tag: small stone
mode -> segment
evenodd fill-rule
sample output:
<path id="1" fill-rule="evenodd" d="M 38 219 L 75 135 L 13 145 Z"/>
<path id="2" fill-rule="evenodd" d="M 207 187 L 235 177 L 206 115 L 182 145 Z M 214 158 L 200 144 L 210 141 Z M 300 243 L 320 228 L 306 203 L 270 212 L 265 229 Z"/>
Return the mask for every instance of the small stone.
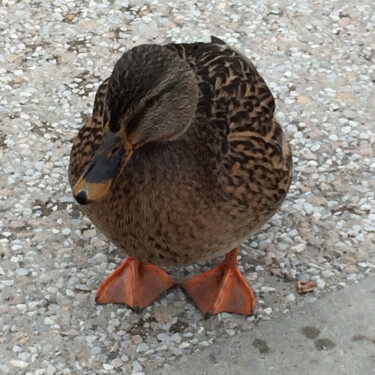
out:
<path id="1" fill-rule="evenodd" d="M 328 270 L 324 270 L 323 272 L 322 270 L 322 275 L 326 278 L 328 278 L 334 276 L 334 273 L 332 271 Z"/>
<path id="2" fill-rule="evenodd" d="M 118 327 L 121 323 L 119 319 L 116 318 L 114 319 L 109 320 L 109 325 L 111 325 L 115 327 Z"/>
<path id="3" fill-rule="evenodd" d="M 139 335 L 136 335 L 132 336 L 132 339 L 135 344 L 141 344 L 143 341 L 142 337 Z"/>
<path id="4" fill-rule="evenodd" d="M 358 263 L 358 266 L 362 268 L 366 268 L 370 266 L 369 265 L 367 262 L 362 262 Z"/>
<path id="5" fill-rule="evenodd" d="M 66 20 L 68 21 L 72 21 L 75 17 L 77 15 L 73 14 L 69 14 L 65 16 Z"/>
<path id="6" fill-rule="evenodd" d="M 29 365 L 27 362 L 20 360 L 10 360 L 10 362 L 9 362 L 12 367 L 24 369 L 25 368 Z"/>
<path id="7" fill-rule="evenodd" d="M 142 19 L 143 22 L 146 23 L 146 24 L 151 22 L 152 21 L 151 17 L 147 16 L 143 16 Z"/>
<path id="8" fill-rule="evenodd" d="M 272 308 L 270 307 L 266 308 L 265 307 L 264 312 L 268 315 L 270 315 L 272 312 Z"/>
<path id="9" fill-rule="evenodd" d="M 310 101 L 312 101 L 310 97 L 304 96 L 298 96 L 297 101 L 298 104 L 307 104 L 312 102 Z"/>
<path id="10" fill-rule="evenodd" d="M 271 274 L 275 276 L 282 277 L 282 269 L 280 268 L 271 268 L 270 271 Z"/>
<path id="11" fill-rule="evenodd" d="M 0 364 L 0 372 L 3 374 L 8 374 L 10 372 L 10 368 L 6 365 L 2 364 Z"/>
<path id="12" fill-rule="evenodd" d="M 146 343 L 142 343 L 138 345 L 137 348 L 137 352 L 143 352 L 147 351 L 149 347 L 148 346 Z"/>
<path id="13" fill-rule="evenodd" d="M 182 342 L 179 346 L 180 349 L 184 349 L 190 347 L 191 345 L 190 343 L 186 342 Z"/>
<path id="14" fill-rule="evenodd" d="M 272 9 L 271 9 L 270 13 L 274 15 L 279 15 L 281 14 L 281 10 L 276 8 Z"/>
<path id="15" fill-rule="evenodd" d="M 261 287 L 261 292 L 275 292 L 276 290 L 276 289 L 272 287 L 264 286 L 265 287 Z"/>
<path id="16" fill-rule="evenodd" d="M 322 279 L 318 279 L 314 281 L 316 281 L 317 288 L 322 289 L 324 289 L 326 284 L 324 280 Z"/>
<path id="17" fill-rule="evenodd" d="M 346 265 L 344 269 L 344 271 L 348 273 L 348 274 L 352 273 L 352 274 L 356 273 L 356 272 L 358 269 L 359 268 L 355 265 Z"/>
<path id="18" fill-rule="evenodd" d="M 30 353 L 26 352 L 23 352 L 19 354 L 18 357 L 23 361 L 27 361 L 30 357 Z"/>
<path id="19" fill-rule="evenodd" d="M 169 342 L 171 338 L 167 333 L 160 333 L 158 334 L 157 335 L 157 339 L 162 342 Z"/>
<path id="20" fill-rule="evenodd" d="M 3 280 L 0 282 L 6 286 L 12 286 L 14 284 L 14 280 Z"/>
<path id="21" fill-rule="evenodd" d="M 47 325 L 51 325 L 55 324 L 55 321 L 52 319 L 48 317 L 46 317 L 44 321 L 45 324 Z"/>
<path id="22" fill-rule="evenodd" d="M 16 270 L 16 274 L 19 276 L 25 276 L 30 272 L 26 269 L 24 268 L 20 268 Z"/>
<path id="23" fill-rule="evenodd" d="M 328 136 L 329 140 L 330 140 L 334 142 L 337 142 L 338 140 L 338 136 L 335 134 L 331 134 Z"/>
<path id="24" fill-rule="evenodd" d="M 102 349 L 98 346 L 94 346 L 91 350 L 91 354 L 95 356 L 96 355 L 101 353 Z"/>
<path id="25" fill-rule="evenodd" d="M 51 364 L 49 364 L 47 368 L 45 373 L 47 374 L 45 375 L 54 375 L 56 372 L 56 368 Z"/>
<path id="26" fill-rule="evenodd" d="M 287 300 L 291 302 L 295 301 L 296 297 L 295 297 L 294 293 L 290 293 L 286 298 Z"/>
<path id="27" fill-rule="evenodd" d="M 305 250 L 306 246 L 306 244 L 305 243 L 301 243 L 292 247 L 291 248 L 292 251 L 296 253 L 299 253 Z"/>
<path id="28" fill-rule="evenodd" d="M 312 205 L 308 203 L 304 203 L 303 206 L 304 209 L 307 214 L 309 214 L 313 213 L 314 208 L 313 207 Z"/>
<path id="29" fill-rule="evenodd" d="M 133 360 L 133 374 L 139 372 L 143 371 L 142 370 L 142 367 L 136 359 L 134 362 Z"/>
<path id="30" fill-rule="evenodd" d="M 303 273 L 302 273 L 298 275 L 298 281 L 303 281 L 305 282 L 310 280 L 310 275 Z"/>
<path id="31" fill-rule="evenodd" d="M 205 341 L 202 341 L 198 344 L 201 346 L 206 347 L 210 345 L 208 341 L 204 340 Z"/>
<path id="32" fill-rule="evenodd" d="M 123 364 L 123 360 L 119 358 L 115 358 L 111 363 L 111 364 L 113 367 L 114 368 L 118 368 L 122 366 Z"/>
<path id="33" fill-rule="evenodd" d="M 352 273 L 347 276 L 347 280 L 354 281 L 358 280 L 357 279 L 357 274 L 353 273 Z"/>
<path id="34" fill-rule="evenodd" d="M 350 19 L 346 17 L 341 18 L 338 22 L 338 25 L 343 28 L 349 25 L 350 23 Z"/>

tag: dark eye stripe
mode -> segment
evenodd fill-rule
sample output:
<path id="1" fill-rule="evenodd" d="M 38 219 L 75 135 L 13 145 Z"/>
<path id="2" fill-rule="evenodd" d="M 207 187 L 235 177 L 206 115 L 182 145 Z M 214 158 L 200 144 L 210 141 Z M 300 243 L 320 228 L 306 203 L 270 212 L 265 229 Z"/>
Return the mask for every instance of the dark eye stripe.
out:
<path id="1" fill-rule="evenodd" d="M 126 127 L 126 132 L 128 136 L 137 128 L 147 109 L 148 108 L 144 107 L 137 113 L 127 122 Z"/>
<path id="2" fill-rule="evenodd" d="M 128 122 L 126 126 L 126 133 L 129 135 L 137 128 L 141 120 L 144 116 L 147 111 L 148 110 L 153 107 L 154 104 L 159 100 L 167 93 L 173 90 L 174 86 L 173 82 L 169 84 L 162 90 L 156 95 L 148 99 L 141 110 L 132 117 Z"/>

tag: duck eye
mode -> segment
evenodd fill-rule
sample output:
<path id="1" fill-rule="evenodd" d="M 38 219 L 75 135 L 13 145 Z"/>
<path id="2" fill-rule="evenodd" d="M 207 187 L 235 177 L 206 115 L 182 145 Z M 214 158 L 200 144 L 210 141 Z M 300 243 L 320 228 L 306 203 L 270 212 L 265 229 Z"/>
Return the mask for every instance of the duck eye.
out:
<path id="1" fill-rule="evenodd" d="M 156 100 L 156 98 L 152 97 L 150 98 L 146 101 L 146 102 L 144 106 L 146 109 L 151 107 L 155 104 Z"/>

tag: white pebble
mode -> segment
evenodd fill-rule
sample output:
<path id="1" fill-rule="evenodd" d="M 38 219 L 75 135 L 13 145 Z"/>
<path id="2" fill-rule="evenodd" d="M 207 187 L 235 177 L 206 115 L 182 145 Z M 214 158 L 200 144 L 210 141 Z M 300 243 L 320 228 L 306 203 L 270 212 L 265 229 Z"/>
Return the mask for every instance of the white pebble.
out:
<path id="1" fill-rule="evenodd" d="M 3 280 L 0 282 L 6 286 L 12 286 L 14 284 L 14 280 Z"/>
<path id="2" fill-rule="evenodd" d="M 317 279 L 316 282 L 317 288 L 321 289 L 325 289 L 324 288 L 326 284 L 324 280 L 322 279 Z"/>
<path id="3" fill-rule="evenodd" d="M 48 317 L 46 317 L 44 321 L 45 324 L 47 325 L 51 325 L 55 324 L 55 321 Z"/>
<path id="4" fill-rule="evenodd" d="M 18 357 L 23 361 L 25 361 L 30 358 L 30 353 L 26 352 L 23 352 L 19 354 Z"/>
<path id="5" fill-rule="evenodd" d="M 182 342 L 179 346 L 180 349 L 184 349 L 190 347 L 190 343 L 186 342 Z"/>
<path id="6" fill-rule="evenodd" d="M 334 142 L 338 141 L 338 136 L 335 134 L 330 134 L 328 138 L 330 138 L 328 139 Z"/>
<path id="7" fill-rule="evenodd" d="M 353 281 L 357 280 L 357 274 L 353 273 L 352 273 L 347 276 L 347 280 Z"/>
<path id="8" fill-rule="evenodd" d="M 275 288 L 266 286 L 262 286 L 264 287 L 261 287 L 261 291 L 264 292 L 275 292 L 276 290 Z"/>
<path id="9" fill-rule="evenodd" d="M 71 229 L 69 228 L 64 228 L 62 231 L 63 234 L 65 235 L 69 235 L 71 233 Z"/>
<path id="10" fill-rule="evenodd" d="M 326 278 L 334 276 L 334 273 L 333 272 L 329 270 L 326 270 L 322 272 L 322 275 Z"/>
<path id="11" fill-rule="evenodd" d="M 133 363 L 133 372 L 132 372 L 133 374 L 138 372 L 142 371 L 142 367 L 139 363 L 139 362 L 135 360 Z"/>
<path id="12" fill-rule="evenodd" d="M 26 269 L 24 268 L 20 268 L 16 270 L 16 274 L 19 276 L 24 276 L 28 274 L 30 272 Z"/>
<path id="13" fill-rule="evenodd" d="M 56 372 L 56 368 L 51 364 L 49 364 L 46 370 L 46 375 L 54 375 Z"/>
<path id="14" fill-rule="evenodd" d="M 10 360 L 10 365 L 16 368 L 22 368 L 22 369 L 27 367 L 28 365 L 28 363 L 24 361 L 20 360 Z"/>
<path id="15" fill-rule="evenodd" d="M 311 214 L 313 211 L 313 207 L 312 205 L 308 203 L 304 203 L 303 206 L 304 209 L 307 214 Z"/>
<path id="16" fill-rule="evenodd" d="M 270 307 L 266 308 L 265 307 L 264 312 L 268 315 L 270 315 L 272 312 L 272 308 Z"/>
<path id="17" fill-rule="evenodd" d="M 142 343 L 138 345 L 137 348 L 137 352 L 143 352 L 147 351 L 149 347 L 148 346 L 146 343 Z"/>
<path id="18" fill-rule="evenodd" d="M 294 246 L 290 249 L 294 252 L 299 253 L 305 250 L 306 244 L 304 243 L 300 243 L 300 244 Z"/>

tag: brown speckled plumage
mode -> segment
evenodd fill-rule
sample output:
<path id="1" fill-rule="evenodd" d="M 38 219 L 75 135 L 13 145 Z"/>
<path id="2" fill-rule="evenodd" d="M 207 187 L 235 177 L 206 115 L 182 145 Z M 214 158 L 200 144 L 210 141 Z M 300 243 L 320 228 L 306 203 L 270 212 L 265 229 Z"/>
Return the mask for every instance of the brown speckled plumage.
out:
<path id="1" fill-rule="evenodd" d="M 291 181 L 292 165 L 290 149 L 280 126 L 274 117 L 275 104 L 271 93 L 253 65 L 244 57 L 214 37 L 212 43 L 172 44 L 161 47 L 171 51 L 187 62 L 186 67 L 194 73 L 198 90 L 198 102 L 193 120 L 185 133 L 174 140 L 165 142 L 150 142 L 137 149 L 121 174 L 112 185 L 109 194 L 105 199 L 83 207 L 84 211 L 96 226 L 117 246 L 139 260 L 159 265 L 187 264 L 226 253 L 239 245 L 266 222 L 279 208 L 287 193 Z M 73 187 L 102 142 L 103 132 L 103 115 L 109 79 L 99 87 L 95 100 L 93 114 L 74 140 L 70 164 L 70 182 Z M 158 85 L 158 79 L 152 80 L 149 76 L 147 80 Z M 138 90 L 131 89 L 141 96 L 143 87 Z M 131 109 L 126 120 L 131 121 Z"/>

